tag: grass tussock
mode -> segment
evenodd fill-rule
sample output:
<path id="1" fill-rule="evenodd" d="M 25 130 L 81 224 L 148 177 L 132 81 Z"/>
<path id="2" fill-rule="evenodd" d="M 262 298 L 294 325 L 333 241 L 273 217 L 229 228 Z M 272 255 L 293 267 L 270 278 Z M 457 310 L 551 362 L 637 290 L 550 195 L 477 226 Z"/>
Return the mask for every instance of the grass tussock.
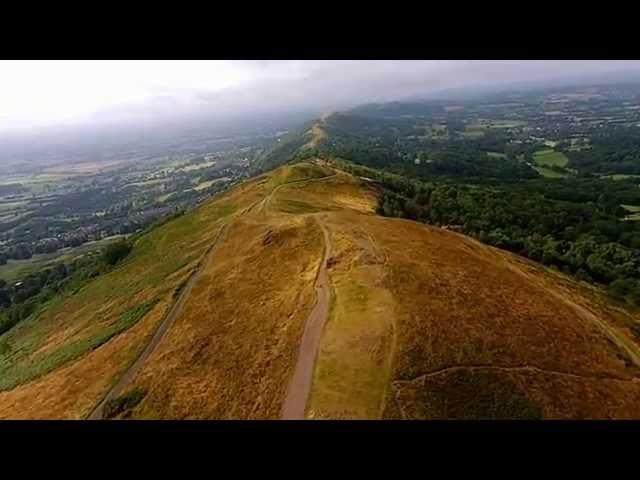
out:
<path id="1" fill-rule="evenodd" d="M 125 417 L 142 401 L 146 394 L 144 390 L 138 387 L 136 387 L 128 392 L 106 402 L 104 409 L 104 418 L 109 419 L 113 419 L 120 416 Z"/>
<path id="2" fill-rule="evenodd" d="M 492 419 L 529 420 L 542 418 L 542 408 L 527 397 L 525 393 L 512 381 L 507 376 L 488 371 L 479 371 L 461 370 L 429 380 L 421 390 L 417 400 L 425 419 L 475 419 L 479 420 Z"/>

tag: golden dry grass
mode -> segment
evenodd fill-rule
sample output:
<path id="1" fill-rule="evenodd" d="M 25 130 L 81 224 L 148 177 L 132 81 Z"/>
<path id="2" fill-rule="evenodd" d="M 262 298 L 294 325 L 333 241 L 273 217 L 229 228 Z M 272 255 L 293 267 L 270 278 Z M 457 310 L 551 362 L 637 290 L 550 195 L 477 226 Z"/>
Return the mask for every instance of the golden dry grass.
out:
<path id="1" fill-rule="evenodd" d="M 612 317 L 620 312 L 571 280 L 537 269 L 531 278 L 516 271 L 527 264 L 509 254 L 487 247 L 460 235 L 407 221 L 340 212 L 332 213 L 330 225 L 336 256 L 330 273 L 335 291 L 335 305 L 323 338 L 309 408 L 310 418 L 375 418 L 376 407 L 384 405 L 383 418 L 640 418 L 638 369 L 632 365 L 625 352 L 612 343 L 599 326 L 549 294 L 547 288 L 563 288 L 563 294 L 580 305 L 593 309 L 596 297 L 602 301 L 594 311 L 622 336 L 626 332 L 611 322 Z M 368 379 L 388 382 L 384 388 Z"/>
<path id="2" fill-rule="evenodd" d="M 80 419 L 87 415 L 115 380 L 128 366 L 130 362 L 149 339 L 160 321 L 166 305 L 159 303 L 144 319 L 125 332 L 76 361 L 62 366 L 49 374 L 8 391 L 0 394 L 0 419 Z"/>
<path id="3" fill-rule="evenodd" d="M 457 382 L 442 387 L 450 407 L 444 418 L 455 418 L 465 410 L 459 406 L 489 391 L 499 396 L 492 414 L 497 418 L 514 416 L 507 407 L 521 396 L 538 408 L 541 416 L 546 418 L 579 417 L 640 417 L 640 404 L 636 400 L 640 391 L 637 369 L 621 349 L 614 345 L 597 324 L 583 317 L 573 308 L 549 294 L 548 288 L 556 288 L 557 280 L 553 275 L 538 270 L 533 279 L 517 272 L 523 264 L 512 256 L 453 233 L 426 227 L 407 221 L 385 219 L 369 230 L 390 251 L 389 270 L 385 282 L 397 300 L 397 348 L 394 360 L 393 387 L 397 394 L 397 408 L 409 418 L 423 418 L 410 413 L 417 403 L 408 401 L 403 389 L 425 375 L 451 367 L 488 368 L 493 376 L 514 375 L 499 369 L 532 367 L 536 370 L 517 370 L 520 380 L 518 389 L 491 390 L 491 382 L 483 378 L 466 395 L 461 393 L 469 382 Z M 576 286 L 570 300 L 580 305 L 589 305 L 588 292 Z M 423 387 L 425 394 L 435 391 L 428 382 Z M 609 389 L 613 381 L 617 388 Z"/>
<path id="4" fill-rule="evenodd" d="M 529 418 L 640 418 L 640 378 L 634 362 L 601 326 L 578 309 L 585 309 L 628 345 L 633 343 L 630 327 L 639 323 L 638 315 L 616 305 L 592 288 L 585 287 L 567 277 L 457 234 L 403 220 L 381 218 L 337 209 L 329 214 L 327 223 L 332 235 L 334 257 L 330 271 L 333 288 L 333 307 L 323 338 L 308 407 L 308 418 Z M 550 295 L 550 288 L 561 292 L 559 296 Z"/>
<path id="5" fill-rule="evenodd" d="M 246 218 L 233 224 L 193 291 L 183 312 L 131 386 L 140 386 L 148 393 L 133 414 L 133 418 L 209 418 L 216 419 L 277 418 L 290 374 L 294 365 L 298 342 L 305 319 L 313 303 L 313 280 L 322 248 L 320 232 L 316 224 L 309 219 L 293 218 L 269 223 Z"/>
<path id="6" fill-rule="evenodd" d="M 288 382 L 292 374 L 303 327 L 314 301 L 313 284 L 322 252 L 322 236 L 317 224 L 308 214 L 335 208 L 332 198 L 349 198 L 358 192 L 357 182 L 343 174 L 329 178 L 334 172 L 322 166 L 300 164 L 277 169 L 266 184 L 273 188 L 273 198 L 261 209 L 256 209 L 233 223 L 220 246 L 214 253 L 182 314 L 130 387 L 144 390 L 147 394 L 129 416 L 133 418 L 245 418 L 255 419 L 278 418 Z M 368 210 L 373 206 L 373 197 L 369 196 Z"/>
<path id="7" fill-rule="evenodd" d="M 143 349 L 174 298 L 174 291 L 193 269 L 223 224 L 229 223 L 222 240 L 212 252 L 172 326 L 124 392 L 143 391 L 142 400 L 123 416 L 127 418 L 187 418 L 256 419 L 277 418 L 294 368 L 302 329 L 314 302 L 314 280 L 323 250 L 323 237 L 315 216 L 330 233 L 332 256 L 327 263 L 332 292 L 330 315 L 324 331 L 307 406 L 307 418 L 640 418 L 640 376 L 631 354 L 639 348 L 631 332 L 640 318 L 596 291 L 559 274 L 455 233 L 408 221 L 375 216 L 376 194 L 353 176 L 309 163 L 284 167 L 248 182 L 140 239 L 133 257 L 113 273 L 93 281 L 76 294 L 55 303 L 37 320 L 27 322 L 7 336 L 15 349 L 0 367 L 13 376 L 80 338 L 94 338 L 136 304 L 159 301 L 144 318 L 100 346 L 0 394 L 0 418 L 81 418 L 87 414 Z"/>
<path id="8" fill-rule="evenodd" d="M 152 333 L 150 319 L 162 315 L 173 294 L 209 246 L 220 226 L 230 214 L 263 198 L 266 192 L 263 186 L 264 178 L 258 178 L 204 205 L 193 212 L 171 221 L 139 239 L 130 257 L 114 271 L 89 282 L 76 293 L 59 297 L 39 316 L 27 320 L 2 336 L 2 341 L 10 347 L 0 357 L 0 391 L 0 416 L 6 418 L 16 417 L 57 418 L 80 418 L 86 415 L 144 346 L 147 333 Z M 119 325 L 127 313 L 149 301 L 158 301 L 155 309 L 134 325 Z M 118 353 L 107 360 L 97 352 L 111 351 L 113 344 L 122 344 L 122 338 L 129 338 L 126 349 L 120 346 Z M 128 336 L 129 326 L 132 332 L 140 325 L 147 325 L 151 330 L 143 334 Z M 85 372 L 85 375 L 73 375 L 67 372 Z M 101 372 L 101 375 L 87 374 L 92 371 Z"/>
<path id="9" fill-rule="evenodd" d="M 330 216 L 326 223 L 331 235 L 333 254 L 329 270 L 332 283 L 332 309 L 323 335 L 320 352 L 316 364 L 313 387 L 307 414 L 308 418 L 340 418 L 359 419 L 378 418 L 382 410 L 385 391 L 388 385 L 393 351 L 393 318 L 395 301 L 390 291 L 381 284 L 386 254 L 380 251 L 359 222 L 359 227 L 354 225 L 355 215 L 343 211 Z"/>

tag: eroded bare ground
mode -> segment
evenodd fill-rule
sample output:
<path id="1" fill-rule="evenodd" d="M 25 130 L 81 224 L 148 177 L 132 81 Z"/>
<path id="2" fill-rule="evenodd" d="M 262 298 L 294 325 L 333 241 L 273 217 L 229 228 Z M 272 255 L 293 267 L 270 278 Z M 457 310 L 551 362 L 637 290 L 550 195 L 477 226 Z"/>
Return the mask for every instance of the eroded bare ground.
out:
<path id="1" fill-rule="evenodd" d="M 331 255 L 331 245 L 330 236 L 322 220 L 316 217 L 323 233 L 324 243 L 323 255 L 319 265 L 314 287 L 316 298 L 314 305 L 305 322 L 294 370 L 283 404 L 281 419 L 287 420 L 304 420 L 307 401 L 310 391 L 315 361 L 320 344 L 321 336 L 329 313 L 330 291 L 327 270 L 327 260 Z"/>

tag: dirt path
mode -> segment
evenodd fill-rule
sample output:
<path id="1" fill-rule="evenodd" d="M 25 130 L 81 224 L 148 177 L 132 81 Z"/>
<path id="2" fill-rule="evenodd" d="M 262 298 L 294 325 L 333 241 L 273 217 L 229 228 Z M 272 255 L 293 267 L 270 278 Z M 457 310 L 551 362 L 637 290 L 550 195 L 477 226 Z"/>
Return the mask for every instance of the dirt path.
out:
<path id="1" fill-rule="evenodd" d="M 525 365 L 506 367 L 490 365 L 481 365 L 459 365 L 441 368 L 424 374 L 407 381 L 394 382 L 395 385 L 399 384 L 418 381 L 453 372 L 462 371 L 477 371 L 500 372 L 531 373 L 541 373 L 558 377 L 565 377 L 584 380 L 604 380 L 612 382 L 629 383 L 639 383 L 640 379 L 636 378 L 627 379 L 603 375 L 583 375 L 554 370 L 540 368 L 529 365 Z M 406 419 L 411 419 L 412 415 L 408 415 L 400 400 L 400 390 L 396 388 L 393 397 L 400 413 L 401 418 Z"/>
<path id="2" fill-rule="evenodd" d="M 544 284 L 538 277 L 527 272 L 507 260 L 503 256 L 503 261 L 509 270 L 531 281 L 543 289 L 551 296 L 567 306 L 575 312 L 577 316 L 583 320 L 596 325 L 610 341 L 625 353 L 630 361 L 636 366 L 640 368 L 640 349 L 636 343 L 625 335 L 581 305 L 573 301 L 567 296 Z M 472 243 L 481 246 L 486 247 L 486 245 L 473 238 L 457 232 L 451 232 Z M 501 254 L 514 257 L 518 259 L 535 265 L 535 263 L 524 257 L 519 257 L 509 252 L 501 252 Z"/>
<path id="3" fill-rule="evenodd" d="M 298 356 L 293 375 L 290 381 L 282 408 L 281 419 L 286 420 L 301 420 L 305 418 L 305 411 L 307 399 L 310 392 L 315 362 L 319 348 L 322 332 L 328 317 L 330 302 L 330 289 L 327 271 L 327 261 L 331 254 L 331 246 L 329 232 L 320 218 L 316 217 L 323 233 L 324 239 L 324 251 L 321 263 L 318 270 L 315 282 L 316 300 L 315 305 L 306 320 L 299 348 Z"/>
<path id="4" fill-rule="evenodd" d="M 108 401 L 117 397 L 141 369 L 148 358 L 158 345 L 165 334 L 181 313 L 193 287 L 200 277 L 210 259 L 212 253 L 222 240 L 231 222 L 227 222 L 220 230 L 214 242 L 205 253 L 202 259 L 198 264 L 180 293 L 178 298 L 174 303 L 157 329 L 150 341 L 142 352 L 134 362 L 111 388 L 102 400 L 86 419 L 93 420 L 99 420 L 103 418 L 104 406 Z"/>
<path id="5" fill-rule="evenodd" d="M 393 371 L 394 361 L 398 347 L 398 336 L 395 315 L 390 315 L 391 337 L 391 345 L 385 367 L 386 380 L 378 413 L 378 418 L 383 418 L 384 413 L 387 406 L 387 401 L 389 397 Z M 386 268 L 389 262 L 389 254 L 380 248 L 378 244 L 368 231 L 364 230 L 361 230 L 368 238 L 377 257 L 383 258 L 382 263 L 383 267 Z"/>
<path id="6" fill-rule="evenodd" d="M 222 240 L 233 220 L 232 218 L 221 228 L 214 242 L 205 253 L 189 278 L 185 286 L 159 326 L 148 344 L 134 362 L 111 388 L 86 419 L 96 420 L 103 419 L 104 407 L 108 401 L 117 397 L 141 369 L 146 361 L 156 348 L 170 327 L 180 315 L 193 287 L 200 277 L 210 259 L 212 253 Z M 327 179 L 335 176 L 336 174 L 325 177 L 315 178 L 308 178 L 286 183 L 276 187 L 266 196 L 233 215 L 233 217 L 239 217 L 245 215 L 257 207 L 259 211 L 264 212 L 272 196 L 279 188 L 293 184 Z M 316 280 L 316 288 L 318 292 L 318 278 L 320 278 L 320 271 L 324 271 L 325 280 L 323 285 L 327 286 L 326 275 L 326 261 L 328 254 L 325 249 L 325 255 Z M 328 235 L 323 225 L 321 225 L 325 238 L 325 245 L 328 245 Z M 328 314 L 328 289 L 324 302 Z M 320 333 L 324 324 L 324 319 L 320 326 Z M 313 368 L 314 354 L 311 365 L 311 371 Z M 319 344 L 319 334 L 317 342 Z M 322 298 L 319 294 L 318 299 Z M 302 415 L 304 415 L 304 406 Z"/>
<path id="7" fill-rule="evenodd" d="M 541 282 L 534 276 L 507 262 L 508 268 L 512 271 L 534 282 L 541 287 L 550 295 L 570 308 L 581 318 L 598 326 L 605 336 L 619 348 L 624 351 L 633 364 L 640 367 L 640 350 L 634 342 L 603 320 L 595 315 L 583 306 L 578 304 L 554 289 L 548 287 Z"/>
<path id="8" fill-rule="evenodd" d="M 323 181 L 334 178 L 339 174 L 335 173 L 334 174 L 321 177 L 315 177 L 305 178 L 289 182 L 286 182 L 279 185 L 275 186 L 263 200 L 259 202 L 259 211 L 266 214 L 270 201 L 271 203 L 272 198 L 277 192 L 281 188 L 303 183 L 317 181 Z"/>
<path id="9" fill-rule="evenodd" d="M 624 378 L 608 375 L 593 375 L 577 374 L 563 371 L 546 369 L 529 365 L 504 366 L 500 366 L 488 364 L 478 364 L 466 365 L 462 364 L 448 367 L 444 367 L 418 376 L 411 380 L 412 381 L 458 371 L 475 371 L 482 370 L 487 371 L 510 372 L 523 372 L 528 373 L 533 372 L 579 379 L 598 380 L 604 380 L 628 383 L 636 383 L 640 382 L 640 378 L 633 377 L 631 378 Z"/>

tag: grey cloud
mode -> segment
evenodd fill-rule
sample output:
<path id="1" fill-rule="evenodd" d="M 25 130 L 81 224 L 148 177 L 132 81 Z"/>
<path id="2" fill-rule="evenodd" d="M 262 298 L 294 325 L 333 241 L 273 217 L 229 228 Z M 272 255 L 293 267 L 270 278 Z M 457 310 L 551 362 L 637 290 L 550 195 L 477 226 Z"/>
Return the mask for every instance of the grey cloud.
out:
<path id="1" fill-rule="evenodd" d="M 220 91 L 171 89 L 154 92 L 160 95 L 146 104 L 107 112 L 107 118 L 128 113 L 138 118 L 147 114 L 153 119 L 179 115 L 199 115 L 234 116 L 256 112 L 283 112 L 289 109 L 313 109 L 319 112 L 348 107 L 371 101 L 387 101 L 406 98 L 433 95 L 442 90 L 461 88 L 499 88 L 517 84 L 550 84 L 557 83 L 618 80 L 622 78 L 639 79 L 640 62 L 634 61 L 240 61 L 243 65 L 250 69 L 254 78 L 249 85 Z"/>

